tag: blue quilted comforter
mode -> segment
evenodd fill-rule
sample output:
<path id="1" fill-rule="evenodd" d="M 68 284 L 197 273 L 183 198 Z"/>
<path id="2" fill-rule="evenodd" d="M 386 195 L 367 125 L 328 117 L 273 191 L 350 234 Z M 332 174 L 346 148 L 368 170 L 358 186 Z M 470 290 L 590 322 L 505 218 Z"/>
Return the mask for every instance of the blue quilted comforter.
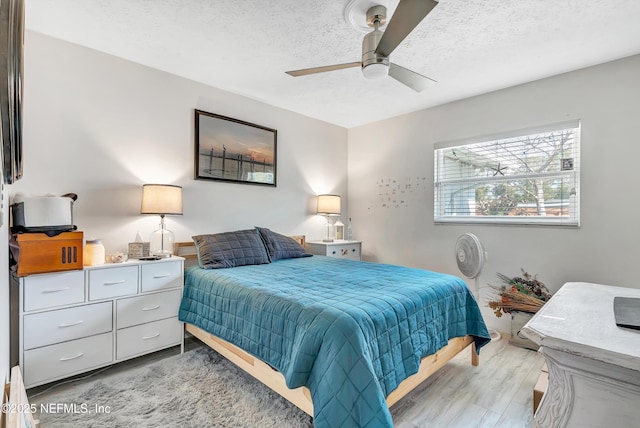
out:
<path id="1" fill-rule="evenodd" d="M 213 270 L 190 267 L 186 272 L 184 293 L 179 313 L 180 320 L 199 327 L 240 347 L 279 370 L 290 388 L 308 386 L 314 406 L 314 422 L 317 427 L 391 427 L 393 423 L 384 398 L 404 379 L 418 371 L 420 359 L 446 345 L 449 339 L 469 334 L 474 336 L 478 350 L 489 341 L 489 335 L 475 300 L 462 280 L 454 276 L 404 267 L 316 256 L 308 258 L 278 260 L 269 264 Z"/>

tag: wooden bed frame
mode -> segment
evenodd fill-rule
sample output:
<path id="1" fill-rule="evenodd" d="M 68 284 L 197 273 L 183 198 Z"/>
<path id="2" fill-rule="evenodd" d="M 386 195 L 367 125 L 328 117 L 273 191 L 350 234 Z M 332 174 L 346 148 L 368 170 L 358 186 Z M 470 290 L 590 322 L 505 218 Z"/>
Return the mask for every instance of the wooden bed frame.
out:
<path id="1" fill-rule="evenodd" d="M 294 389 L 287 388 L 284 376 L 274 368 L 238 347 L 193 325 L 185 323 L 185 330 L 200 340 L 261 382 L 308 414 L 313 417 L 313 406 L 310 391 L 305 386 Z M 433 354 L 423 358 L 418 372 L 401 382 L 397 389 L 391 392 L 386 398 L 387 406 L 390 407 L 410 392 L 464 349 L 471 345 L 471 364 L 476 367 L 479 363 L 479 357 L 476 351 L 474 340 L 471 336 L 452 338 L 448 344 Z M 185 258 L 185 267 L 197 264 L 194 242 L 181 242 L 175 244 L 175 254 Z M 291 236 L 304 247 L 305 243 L 305 236 Z"/>

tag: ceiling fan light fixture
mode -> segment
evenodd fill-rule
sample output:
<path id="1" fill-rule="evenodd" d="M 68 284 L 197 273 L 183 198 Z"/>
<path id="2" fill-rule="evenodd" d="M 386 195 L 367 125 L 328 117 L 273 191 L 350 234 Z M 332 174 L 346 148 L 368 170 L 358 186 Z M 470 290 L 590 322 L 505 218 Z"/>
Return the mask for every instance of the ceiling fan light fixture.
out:
<path id="1" fill-rule="evenodd" d="M 381 63 L 374 63 L 363 66 L 362 71 L 365 78 L 373 80 L 376 80 L 387 76 L 389 70 L 387 64 Z"/>

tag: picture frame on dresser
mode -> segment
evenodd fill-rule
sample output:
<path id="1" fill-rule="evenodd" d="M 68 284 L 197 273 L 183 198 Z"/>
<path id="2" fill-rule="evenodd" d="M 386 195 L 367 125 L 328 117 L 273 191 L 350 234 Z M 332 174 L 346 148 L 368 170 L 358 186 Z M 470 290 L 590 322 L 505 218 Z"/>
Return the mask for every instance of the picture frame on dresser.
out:
<path id="1" fill-rule="evenodd" d="M 213 180 L 276 187 L 277 139 L 277 130 L 236 119 L 195 109 L 195 155 L 194 178 L 198 180 Z"/>

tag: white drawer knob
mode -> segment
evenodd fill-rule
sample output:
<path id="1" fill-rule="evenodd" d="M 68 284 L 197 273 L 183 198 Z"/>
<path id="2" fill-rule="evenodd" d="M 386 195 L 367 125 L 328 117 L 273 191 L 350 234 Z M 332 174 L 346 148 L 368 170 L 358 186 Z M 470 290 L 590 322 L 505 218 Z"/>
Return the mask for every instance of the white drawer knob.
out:
<path id="1" fill-rule="evenodd" d="M 67 323 L 59 324 L 58 327 L 61 328 L 69 327 L 81 324 L 85 321 L 82 320 L 80 320 L 75 322 L 69 323 Z"/>
<path id="2" fill-rule="evenodd" d="M 149 307 L 142 308 L 142 311 L 149 311 L 154 310 L 160 308 L 160 305 L 155 305 L 157 306 Z"/>
<path id="3" fill-rule="evenodd" d="M 154 275 L 153 278 L 156 279 L 172 276 L 171 275 L 170 273 L 164 273 L 166 274 L 162 274 Z"/>
<path id="4" fill-rule="evenodd" d="M 82 352 L 74 356 L 68 357 L 62 357 L 58 360 L 63 361 L 67 361 L 76 359 L 81 357 L 85 354 Z"/>
<path id="5" fill-rule="evenodd" d="M 43 290 L 42 293 L 55 293 L 65 291 L 70 289 L 70 287 L 63 287 L 65 288 L 53 289 L 47 290 Z"/>
<path id="6" fill-rule="evenodd" d="M 142 338 L 143 340 L 147 340 L 155 338 L 161 335 L 159 334 L 161 333 L 156 333 L 155 335 L 149 336 L 143 336 Z"/>
<path id="7" fill-rule="evenodd" d="M 126 282 L 125 280 L 120 280 L 118 281 L 108 282 L 104 282 L 103 285 L 108 286 L 113 285 L 122 284 Z"/>

